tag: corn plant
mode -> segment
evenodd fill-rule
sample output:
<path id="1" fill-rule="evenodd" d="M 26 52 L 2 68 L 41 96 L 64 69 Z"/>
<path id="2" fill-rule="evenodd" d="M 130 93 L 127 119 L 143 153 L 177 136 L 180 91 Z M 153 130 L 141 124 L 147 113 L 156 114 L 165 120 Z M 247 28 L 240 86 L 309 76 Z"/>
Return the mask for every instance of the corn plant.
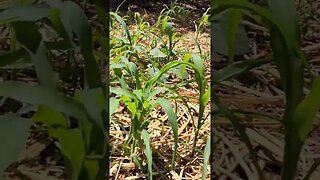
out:
<path id="1" fill-rule="evenodd" d="M 304 83 L 304 67 L 310 72 L 309 66 L 301 49 L 300 38 L 300 32 L 298 22 L 297 13 L 295 9 L 293 0 L 285 0 L 281 1 L 271 0 L 268 1 L 268 8 L 253 4 L 245 0 L 231 0 L 227 1 L 213 1 L 212 16 L 214 17 L 227 10 L 230 12 L 229 17 L 230 29 L 228 33 L 228 54 L 230 65 L 213 73 L 213 84 L 218 83 L 254 68 L 267 63 L 275 63 L 280 74 L 282 83 L 286 98 L 286 108 L 282 120 L 285 130 L 285 146 L 282 172 L 281 176 L 282 180 L 290 180 L 294 179 L 301 149 L 307 136 L 311 129 L 314 118 L 319 109 L 319 99 L 317 91 L 319 91 L 319 77 L 314 79 L 309 94 L 304 97 L 303 91 Z M 234 35 L 243 15 L 268 28 L 270 32 L 272 56 L 261 59 L 250 60 L 237 63 L 233 63 L 235 35 Z M 221 113 L 227 116 L 246 144 L 254 161 L 259 173 L 260 179 L 264 178 L 261 170 L 259 166 L 251 143 L 243 128 L 239 123 L 236 116 L 214 95 L 214 101 L 218 106 Z M 312 79 L 313 75 L 309 73 Z"/>
<path id="2" fill-rule="evenodd" d="M 175 162 L 177 154 L 178 138 L 178 124 L 176 118 L 176 114 L 169 100 L 167 99 L 174 99 L 180 98 L 186 100 L 177 91 L 178 88 L 183 86 L 188 83 L 196 82 L 199 90 L 199 103 L 198 122 L 195 126 L 195 137 L 192 148 L 193 155 L 196 144 L 199 131 L 205 119 L 204 113 L 204 109 L 209 100 L 210 94 L 210 88 L 205 78 L 205 70 L 202 57 L 198 55 L 188 53 L 183 55 L 182 61 L 172 61 L 171 57 L 178 55 L 180 53 L 175 53 L 174 46 L 177 33 L 173 32 L 172 23 L 169 16 L 161 15 L 154 27 L 160 27 L 160 35 L 147 23 L 143 23 L 142 19 L 139 15 L 135 14 L 136 22 L 139 22 L 138 31 L 130 32 L 125 20 L 115 13 L 111 12 L 110 14 L 114 19 L 110 18 L 110 24 L 118 23 L 121 27 L 123 31 L 123 36 L 119 37 L 111 38 L 111 44 L 110 57 L 113 57 L 110 67 L 112 74 L 110 91 L 114 97 L 110 99 L 111 104 L 110 109 L 110 113 L 114 113 L 120 102 L 125 105 L 130 113 L 131 124 L 129 133 L 124 144 L 124 153 L 129 156 L 141 170 L 148 172 L 148 179 L 152 179 L 152 151 L 150 145 L 148 126 L 151 120 L 150 114 L 157 106 L 161 106 L 168 116 L 168 120 L 173 132 L 174 141 L 173 152 L 170 167 L 172 171 L 175 166 Z M 155 38 L 161 42 L 164 48 L 159 48 L 156 40 L 149 51 L 143 47 L 136 41 L 131 40 L 138 35 L 140 39 L 146 38 L 147 34 L 143 32 L 148 32 L 155 35 Z M 175 73 L 179 78 L 184 79 L 187 70 L 195 73 L 195 79 L 190 81 L 182 82 L 175 86 L 166 85 L 166 79 L 170 73 Z M 143 153 L 146 160 L 147 166 L 142 165 L 143 159 L 139 159 L 139 150 Z M 143 61 L 153 64 L 148 66 L 149 70 L 144 70 L 145 65 L 135 64 Z M 162 58 L 169 58 L 170 62 L 160 64 L 158 61 Z M 207 164 L 209 154 L 207 146 L 205 155 Z M 162 36 L 168 36 L 168 43 L 162 40 Z M 147 41 L 152 41 L 149 36 Z M 163 10 L 161 14 L 167 14 Z M 206 169 L 202 171 L 206 175 Z"/>
<path id="3" fill-rule="evenodd" d="M 14 161 L 21 147 L 25 144 L 27 138 L 29 126 L 33 123 L 40 123 L 47 127 L 48 131 L 50 137 L 57 140 L 59 144 L 59 148 L 64 156 L 67 168 L 68 178 L 73 180 L 82 179 L 105 179 L 106 173 L 106 169 L 105 165 L 108 161 L 109 154 L 106 146 L 108 126 L 106 106 L 108 106 L 105 89 L 102 83 L 99 71 L 92 47 L 92 35 L 88 20 L 81 8 L 73 2 L 69 1 L 47 0 L 49 1 L 36 3 L 33 1 L 21 3 L 2 4 L 0 8 L 0 20 L 1 24 L 7 24 L 11 27 L 12 35 L 12 40 L 15 46 L 11 51 L 1 55 L 0 62 L 2 68 L 10 68 L 10 67 L 21 68 L 18 63 L 27 64 L 34 66 L 39 84 L 35 85 L 16 81 L 8 81 L 0 82 L 0 96 L 7 97 L 20 101 L 27 105 L 34 105 L 36 112 L 32 117 L 25 119 L 19 113 L 3 115 L 0 117 L 2 125 L 1 128 L 9 128 L 1 132 L 1 138 L 13 137 L 19 139 L 20 145 L 10 144 L 14 139 L 8 139 L 8 147 L 14 151 L 9 151 L 1 152 L 1 170 L 4 170 L 8 165 Z M 50 53 L 52 50 L 59 51 L 65 51 L 77 49 L 82 55 L 85 65 L 84 69 L 85 73 L 85 86 L 83 90 L 80 90 L 72 97 L 63 94 L 59 85 L 59 77 L 52 65 L 52 57 Z M 40 33 L 43 30 L 52 30 L 56 33 L 50 34 L 53 38 L 49 38 Z M 76 119 L 78 123 L 78 127 L 71 127 L 70 123 L 71 119 Z M 104 14 L 101 7 L 98 7 L 101 16 Z M 43 29 L 41 25 L 47 25 L 48 29 Z M 97 5 L 102 5 L 101 1 L 96 1 Z M 104 21 L 106 17 L 98 16 Z M 19 132 L 17 137 L 13 132 Z"/>

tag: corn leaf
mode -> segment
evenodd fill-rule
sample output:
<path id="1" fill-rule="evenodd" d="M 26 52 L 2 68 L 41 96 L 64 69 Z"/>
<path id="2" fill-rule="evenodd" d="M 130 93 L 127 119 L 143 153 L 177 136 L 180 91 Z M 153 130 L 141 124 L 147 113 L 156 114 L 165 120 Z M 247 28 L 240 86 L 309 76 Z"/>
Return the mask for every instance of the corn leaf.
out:
<path id="1" fill-rule="evenodd" d="M 168 120 L 172 128 L 173 133 L 174 137 L 174 142 L 173 155 L 171 167 L 173 170 L 174 166 L 174 163 L 176 159 L 176 155 L 178 143 L 178 125 L 176 117 L 176 115 L 168 100 L 162 98 L 158 98 L 156 101 L 156 103 L 159 103 L 160 105 L 164 110 L 167 114 L 168 116 Z"/>
<path id="2" fill-rule="evenodd" d="M 149 133 L 145 130 L 142 130 L 141 133 L 141 135 L 145 145 L 144 152 L 145 155 L 147 160 L 148 172 L 148 180 L 152 180 L 152 153 L 150 143 Z"/>
<path id="3" fill-rule="evenodd" d="M 202 180 L 206 180 L 207 172 L 208 163 L 209 163 L 210 152 L 211 142 L 209 137 L 207 140 L 207 141 L 204 151 L 204 157 L 202 171 Z"/>
<path id="4" fill-rule="evenodd" d="M 8 115 L 4 115 L 0 116 L 0 138 L 1 142 L 0 155 L 0 175 L 2 175 L 3 171 L 12 163 L 17 160 L 22 150 L 25 146 L 27 142 L 28 134 L 31 123 L 29 119 L 26 119 L 14 114 L 6 114 Z"/>

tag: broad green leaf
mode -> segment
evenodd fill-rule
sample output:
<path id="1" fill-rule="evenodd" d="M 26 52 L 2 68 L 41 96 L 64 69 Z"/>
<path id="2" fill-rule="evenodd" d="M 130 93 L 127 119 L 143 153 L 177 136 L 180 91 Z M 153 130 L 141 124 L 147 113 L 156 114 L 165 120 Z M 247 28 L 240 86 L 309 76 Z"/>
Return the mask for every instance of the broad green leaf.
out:
<path id="1" fill-rule="evenodd" d="M 138 90 L 133 90 L 133 92 L 135 95 L 138 101 L 139 100 L 141 102 L 143 102 L 143 93 L 142 89 L 136 89 Z"/>
<path id="2" fill-rule="evenodd" d="M 141 135 L 145 145 L 144 152 L 145 155 L 147 159 L 148 175 L 148 180 L 152 180 L 152 153 L 150 143 L 149 133 L 145 130 L 142 130 Z"/>
<path id="3" fill-rule="evenodd" d="M 175 112 L 174 111 L 168 100 L 161 98 L 160 98 L 156 100 L 156 103 L 159 103 L 160 105 L 164 110 L 168 116 L 168 120 L 172 128 L 174 137 L 174 142 L 173 155 L 171 167 L 172 169 L 174 168 L 174 164 L 176 157 L 177 148 L 178 144 L 178 125 Z"/>
<path id="4" fill-rule="evenodd" d="M 31 125 L 31 123 L 29 119 L 22 118 L 17 115 L 13 114 L 6 114 L 8 115 L 4 115 L 0 116 L 0 138 L 1 142 L 0 155 L 0 173 L 1 175 L 10 164 L 17 160 L 20 154 L 24 148 L 27 142 L 28 134 L 29 129 Z"/>
<path id="5" fill-rule="evenodd" d="M 210 153 L 211 145 L 210 136 L 207 140 L 207 141 L 204 151 L 203 167 L 202 168 L 202 180 L 206 180 L 207 172 L 207 167 L 209 164 L 208 165 L 209 161 Z"/>

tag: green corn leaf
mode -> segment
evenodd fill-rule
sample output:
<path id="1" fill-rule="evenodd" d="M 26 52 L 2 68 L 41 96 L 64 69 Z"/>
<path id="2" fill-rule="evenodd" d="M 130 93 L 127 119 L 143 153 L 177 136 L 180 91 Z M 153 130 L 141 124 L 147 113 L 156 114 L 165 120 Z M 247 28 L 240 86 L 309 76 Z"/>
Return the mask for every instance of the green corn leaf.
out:
<path id="1" fill-rule="evenodd" d="M 148 175 L 148 180 L 152 180 L 152 153 L 150 143 L 149 133 L 145 130 L 142 130 L 141 133 L 141 135 L 145 145 L 144 152 L 145 155 L 147 159 Z"/>
<path id="2" fill-rule="evenodd" d="M 36 86 L 25 83 L 9 81 L 4 82 L 0 82 L 0 96 L 8 97 L 27 103 L 35 105 L 45 105 L 49 106 L 55 110 L 66 114 L 67 115 L 74 117 L 78 119 L 85 119 L 86 115 L 84 107 L 77 101 L 58 92 L 50 88 L 40 85 Z"/>
<path id="3" fill-rule="evenodd" d="M 228 10 L 218 15 L 214 16 L 211 23 L 215 25 L 213 26 L 212 27 L 212 37 L 211 39 L 213 51 L 217 52 L 224 55 L 228 55 L 229 53 L 230 57 L 232 54 L 239 55 L 244 54 L 250 52 L 249 41 L 247 34 L 243 25 L 239 25 L 239 26 L 233 23 L 238 23 L 239 19 L 239 12 L 235 15 L 230 14 L 230 10 Z M 231 33 L 235 33 L 230 36 L 229 36 Z M 235 27 L 229 27 L 230 25 Z"/>
<path id="4" fill-rule="evenodd" d="M 229 63 L 233 63 L 235 49 L 236 33 L 238 29 L 238 27 L 241 21 L 242 17 L 241 11 L 237 10 L 230 10 L 228 26 L 228 33 L 227 31 L 228 37 L 227 35 L 228 53 Z"/>
<path id="5" fill-rule="evenodd" d="M 107 130 L 108 126 L 106 123 L 107 116 L 106 115 L 105 108 L 106 104 L 103 93 L 103 90 L 99 88 L 94 88 L 96 89 L 90 89 L 84 90 L 80 92 L 80 100 L 85 108 L 91 122 L 92 126 L 92 128 L 88 128 L 91 126 L 86 122 L 80 126 L 83 128 L 81 129 L 85 129 L 90 136 L 90 139 L 91 140 L 87 141 L 88 147 L 87 151 L 87 156 L 90 156 L 90 158 L 96 158 L 100 159 L 104 157 L 105 155 L 106 149 L 105 144 L 106 140 L 105 131 Z"/>
<path id="6" fill-rule="evenodd" d="M 260 67 L 262 65 L 273 62 L 272 61 L 272 57 L 265 57 L 267 58 L 253 60 L 249 60 L 235 63 L 228 65 L 228 66 L 216 71 L 213 71 L 213 78 L 212 80 L 213 84 L 218 83 L 243 73 L 246 72 L 247 72 L 256 67 Z"/>
<path id="7" fill-rule="evenodd" d="M 273 27 L 271 30 L 271 46 L 274 54 L 274 58 L 277 64 L 277 67 L 279 71 L 286 96 L 286 110 L 283 119 L 285 127 L 285 148 L 282 173 L 282 180 L 293 179 L 296 173 L 296 169 L 299 158 L 299 155 L 303 144 L 301 140 L 298 139 L 301 132 L 297 132 L 294 127 L 295 111 L 300 102 L 303 97 L 303 79 L 304 75 L 303 64 L 303 55 L 297 54 L 294 48 L 285 38 L 278 29 Z M 287 0 L 279 1 L 269 0 L 268 3 L 270 11 L 277 19 L 281 24 L 282 28 L 286 30 L 288 38 L 298 46 L 300 45 L 300 35 L 299 33 L 297 13 L 295 8 L 295 4 L 293 0 Z M 282 11 L 285 7 L 286 12 Z"/>
<path id="8" fill-rule="evenodd" d="M 146 99 L 148 101 L 152 99 L 153 97 L 162 92 L 163 93 L 167 92 L 165 91 L 169 91 L 171 90 L 167 88 L 163 88 L 161 87 L 159 88 L 158 88 L 149 93 Z"/>
<path id="9" fill-rule="evenodd" d="M 49 60 L 47 56 L 47 50 L 42 39 L 41 34 L 40 34 L 37 26 L 32 22 L 15 22 L 11 24 L 14 29 L 17 41 L 23 45 L 26 50 L 29 54 L 30 58 L 35 66 L 38 79 L 39 79 L 40 83 L 44 85 L 55 89 L 56 88 L 58 87 L 58 75 L 53 69 Z"/>
<path id="10" fill-rule="evenodd" d="M 51 130 L 50 128 L 54 126 L 60 126 L 66 128 L 68 128 L 68 123 L 66 117 L 62 114 L 56 111 L 49 107 L 44 105 L 40 105 L 38 108 L 37 112 L 33 115 L 32 120 L 35 122 L 44 124 L 49 127 L 49 131 Z"/>
<path id="11" fill-rule="evenodd" d="M 130 44 L 133 45 L 132 42 L 131 36 L 129 30 L 128 26 L 127 25 L 123 19 L 117 14 L 113 12 L 108 13 L 116 18 L 116 19 L 120 24 L 123 30 L 124 29 L 125 31 Z"/>
<path id="12" fill-rule="evenodd" d="M 36 21 L 49 16 L 49 8 L 47 5 L 43 4 L 31 4 L 29 5 L 15 5 L 7 7 L 6 9 L 0 12 L 0 24 L 19 21 L 21 22 L 24 21 L 32 22 L 30 21 Z"/>
<path id="13" fill-rule="evenodd" d="M 197 69 L 197 70 L 201 76 L 204 76 L 205 72 L 204 71 L 204 67 L 202 58 L 198 55 L 196 54 L 192 54 L 191 56 L 194 64 Z"/>
<path id="14" fill-rule="evenodd" d="M 21 118 L 20 116 L 13 114 L 8 114 L 0 116 L 0 138 L 1 142 L 0 155 L 0 176 L 10 164 L 17 160 L 22 150 L 25 147 L 29 133 L 28 132 L 31 125 L 31 123 L 29 119 Z"/>
<path id="15" fill-rule="evenodd" d="M 131 62 L 129 62 L 128 65 L 129 69 L 131 73 L 130 73 L 135 79 L 136 83 L 136 87 L 139 89 L 141 89 L 141 85 L 142 86 L 139 78 L 139 74 L 138 69 L 135 63 Z"/>
<path id="16" fill-rule="evenodd" d="M 100 164 L 98 160 L 90 159 L 84 159 L 83 164 L 83 168 L 85 169 L 81 171 L 79 177 L 80 177 L 79 180 L 85 180 L 90 179 L 88 180 L 95 179 L 99 179 L 106 176 L 105 174 L 101 175 L 98 173 L 100 173 L 99 170 L 102 166 L 101 165 L 105 165 L 105 160 L 104 163 Z"/>
<path id="17" fill-rule="evenodd" d="M 111 115 L 116 112 L 116 111 L 118 108 L 120 100 L 115 98 L 111 97 L 109 101 L 110 102 L 109 111 L 110 117 L 111 119 Z"/>
<path id="18" fill-rule="evenodd" d="M 67 129 L 60 127 L 54 127 L 50 136 L 56 138 L 59 142 L 61 147 L 61 151 L 64 155 L 66 157 L 66 161 L 67 167 L 72 171 L 69 171 L 69 178 L 72 180 L 77 180 L 82 170 L 83 164 L 84 159 L 86 154 L 85 143 L 82 133 L 79 129 Z"/>
<path id="19" fill-rule="evenodd" d="M 162 58 L 167 57 L 167 55 L 161 51 L 158 47 L 156 47 L 150 51 L 150 56 L 154 57 L 155 58 Z"/>
<path id="20" fill-rule="evenodd" d="M 318 112 L 320 108 L 320 93 L 319 95 L 320 89 L 320 76 L 315 79 L 311 88 L 310 92 L 300 104 L 299 104 L 294 113 L 293 120 L 298 131 L 299 132 L 297 132 L 301 141 L 305 141 L 306 137 L 307 138 L 308 134 L 312 128 L 312 124 L 313 124 L 317 111 Z"/>
<path id="21" fill-rule="evenodd" d="M 210 97 L 211 91 L 211 86 L 209 86 L 207 90 L 203 95 L 201 98 L 201 102 L 199 103 L 201 103 L 205 106 L 210 100 L 211 96 Z"/>
<path id="22" fill-rule="evenodd" d="M 178 144 L 178 125 L 175 112 L 174 111 L 169 101 L 165 99 L 160 98 L 156 100 L 156 103 L 159 103 L 160 105 L 164 110 L 167 113 L 169 122 L 172 128 L 174 137 L 174 146 L 173 151 L 174 149 L 173 155 L 171 167 L 172 169 L 174 168 L 174 164 L 176 157 L 177 148 Z"/>
<path id="23" fill-rule="evenodd" d="M 96 89 L 90 89 L 81 91 L 80 94 L 80 100 L 83 104 L 86 109 L 88 114 L 101 129 L 102 130 L 106 129 L 105 128 L 105 123 L 103 118 L 102 113 L 105 109 L 106 103 L 103 94 L 102 89 L 98 88 L 94 88 Z"/>
<path id="24" fill-rule="evenodd" d="M 207 171 L 207 167 L 209 162 L 210 152 L 211 142 L 209 137 L 207 140 L 207 141 L 204 152 L 204 157 L 202 171 L 202 180 L 206 180 Z"/>
<path id="25" fill-rule="evenodd" d="M 80 51 L 84 57 L 85 67 L 85 84 L 90 88 L 95 88 L 99 87 L 103 89 L 105 88 L 102 84 L 100 73 L 97 63 L 93 54 L 92 43 L 92 34 L 88 20 L 86 16 L 80 6 L 79 6 L 73 2 L 69 1 L 48 0 L 47 2 L 51 8 L 55 9 L 59 9 L 61 21 L 65 29 L 69 36 L 69 39 L 73 39 L 75 34 L 79 41 Z"/>
<path id="26" fill-rule="evenodd" d="M 82 164 L 85 156 L 85 148 L 83 139 L 81 133 L 77 128 L 77 130 L 67 129 L 67 121 L 65 116 L 58 112 L 47 106 L 40 106 L 36 114 L 32 118 L 34 122 L 39 122 L 47 125 L 49 134 L 52 137 L 58 139 L 60 146 L 61 151 L 66 158 L 67 167 L 70 168 L 69 174 L 70 178 L 75 180 L 78 179 L 80 173 L 82 168 Z"/>
<path id="27" fill-rule="evenodd" d="M 132 154 L 131 157 L 133 161 L 138 167 L 140 170 L 145 171 L 146 170 L 144 166 L 143 166 L 141 161 L 136 154 Z"/>
<path id="28" fill-rule="evenodd" d="M 76 45 L 70 39 L 69 35 L 64 26 L 61 20 L 60 13 L 59 9 L 53 8 L 50 11 L 50 15 L 49 17 L 51 21 L 53 26 L 58 34 L 63 38 L 63 42 L 62 40 L 61 43 L 62 47 L 67 48 L 75 47 Z M 52 49 L 52 45 L 51 43 L 51 47 Z M 56 46 L 55 48 L 57 48 Z"/>
<path id="29" fill-rule="evenodd" d="M 13 29 L 14 28 L 17 41 L 24 46 L 27 51 L 32 51 L 28 53 L 31 53 L 36 54 L 36 53 L 39 48 L 42 37 L 38 29 L 38 28 L 34 22 L 16 22 L 12 23 L 12 25 Z"/>
<path id="30" fill-rule="evenodd" d="M 109 93 L 114 93 L 122 96 L 126 96 L 133 99 L 136 99 L 136 96 L 131 92 L 126 89 L 120 88 L 118 88 L 110 87 L 109 91 L 111 92 Z"/>
<path id="31" fill-rule="evenodd" d="M 28 54 L 23 48 L 22 48 L 18 50 L 10 53 L 2 54 L 0 56 L 0 67 L 3 67 L 10 66 L 16 62 L 23 61 L 23 62 L 28 60 L 26 58 Z"/>

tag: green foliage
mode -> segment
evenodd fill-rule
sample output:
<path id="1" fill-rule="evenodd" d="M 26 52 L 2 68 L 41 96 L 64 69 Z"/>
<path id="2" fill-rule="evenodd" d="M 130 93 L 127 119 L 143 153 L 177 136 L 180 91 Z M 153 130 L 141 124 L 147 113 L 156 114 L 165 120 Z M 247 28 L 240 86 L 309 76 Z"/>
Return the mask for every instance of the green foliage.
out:
<path id="1" fill-rule="evenodd" d="M 8 115 L 4 115 L 0 116 L 0 120 L 1 124 L 0 128 L 1 132 L 2 147 L 0 151 L 1 152 L 0 161 L 0 172 L 3 172 L 8 166 L 9 165 L 15 161 L 20 154 L 26 143 L 28 135 L 28 131 L 31 124 L 30 120 L 23 118 L 18 115 L 12 114 L 6 114 Z"/>
<path id="2" fill-rule="evenodd" d="M 148 171 L 148 179 L 152 179 L 152 154 L 148 132 L 148 126 L 151 120 L 151 113 L 159 106 L 168 116 L 168 122 L 172 129 L 174 143 L 170 169 L 174 169 L 177 156 L 177 149 L 179 141 L 178 132 L 178 126 L 176 113 L 169 99 L 175 100 L 180 98 L 184 101 L 184 97 L 176 95 L 178 89 L 188 83 L 196 82 L 199 93 L 199 110 L 198 123 L 194 124 L 195 130 L 195 137 L 192 149 L 193 156 L 198 137 L 198 133 L 205 119 L 204 110 L 210 99 L 210 88 L 205 78 L 204 57 L 196 54 L 181 52 L 175 49 L 175 44 L 182 38 L 179 33 L 174 31 L 173 20 L 174 9 L 163 10 L 160 14 L 156 23 L 152 26 L 148 23 L 137 13 L 134 14 L 133 21 L 137 24 L 137 28 L 131 28 L 126 24 L 132 19 L 125 19 L 129 16 L 120 17 L 117 13 L 110 12 L 110 23 L 111 32 L 120 32 L 121 34 L 111 35 L 110 42 L 110 71 L 112 75 L 110 83 L 110 92 L 114 98 L 110 101 L 116 105 L 123 104 L 130 114 L 131 123 L 130 130 L 123 147 L 125 154 L 130 156 L 133 162 L 143 171 Z M 187 82 L 173 86 L 167 83 L 167 77 L 171 74 L 184 80 L 187 76 L 187 72 L 192 72 L 195 78 Z M 206 13 L 197 27 L 197 33 L 202 32 L 208 20 L 208 16 Z M 144 153 L 146 159 L 142 159 L 138 155 Z M 144 160 L 146 160 L 146 166 L 142 165 Z M 117 110 L 113 106 L 112 113 Z M 182 59 L 180 62 L 175 59 Z M 199 41 L 196 37 L 194 41 Z"/>
<path id="3" fill-rule="evenodd" d="M 300 41 L 300 35 L 297 14 L 293 0 L 285 0 L 281 1 L 273 0 L 268 1 L 268 8 L 253 4 L 243 0 L 230 0 L 228 1 L 217 1 L 213 3 L 212 15 L 215 17 L 226 10 L 236 12 L 230 25 L 233 28 L 228 35 L 228 52 L 229 60 L 232 64 L 214 73 L 214 83 L 218 83 L 222 81 L 250 70 L 254 68 L 270 62 L 275 63 L 280 74 L 282 83 L 286 96 L 286 110 L 283 118 L 283 122 L 285 129 L 285 144 L 282 177 L 283 180 L 290 180 L 294 179 L 301 149 L 306 138 L 311 129 L 311 125 L 314 119 L 315 114 L 319 108 L 316 92 L 318 88 L 318 80 L 314 82 L 309 95 L 303 98 L 303 72 L 304 68 L 310 69 L 304 56 L 301 50 Z M 234 40 L 236 32 L 236 28 L 239 23 L 239 19 L 240 14 L 253 20 L 260 24 L 265 26 L 270 30 L 271 38 L 272 57 L 268 57 L 265 59 L 250 60 L 239 63 L 232 63 L 234 51 Z M 218 104 L 220 111 L 229 118 L 237 131 L 243 131 L 241 126 L 235 121 L 231 111 L 222 106 L 222 104 Z M 252 146 L 249 144 L 247 135 L 243 132 L 239 134 L 245 142 L 251 152 L 253 152 Z M 263 174 L 260 173 L 260 178 L 263 179 Z M 259 171 L 260 168 L 256 165 Z"/>
<path id="4" fill-rule="evenodd" d="M 69 179 L 104 179 L 106 172 L 105 164 L 108 160 L 109 154 L 106 145 L 107 137 L 106 132 L 108 128 L 106 105 L 107 105 L 105 88 L 102 83 L 99 71 L 92 47 L 92 35 L 89 23 L 82 9 L 77 5 L 70 1 L 64 1 L 50 0 L 45 3 L 23 2 L 4 6 L 0 12 L 0 23 L 9 25 L 14 33 L 13 42 L 18 45 L 14 50 L 1 56 L 1 66 L 5 68 L 9 66 L 17 68 L 23 68 L 20 66 L 16 67 L 16 62 L 30 63 L 34 66 L 39 81 L 39 85 L 31 85 L 26 83 L 9 81 L 0 83 L 0 96 L 9 97 L 27 104 L 35 105 L 38 109 L 31 118 L 34 122 L 42 124 L 47 127 L 50 136 L 58 141 L 62 153 L 65 157 Z M 83 57 L 85 66 L 85 81 L 86 87 L 73 97 L 67 96 L 60 92 L 58 75 L 52 66 L 51 55 L 48 51 L 57 50 L 74 50 L 78 48 Z M 14 129 L 21 128 L 21 132 L 10 136 L 16 139 L 21 139 L 21 143 L 14 146 L 8 146 L 8 148 L 14 148 L 10 157 L 10 163 L 15 157 L 15 152 L 21 150 L 21 146 L 22 140 L 27 138 L 26 125 L 27 120 L 20 118 L 19 115 L 10 116 L 10 125 L 8 121 L 9 116 L 5 115 L 6 118 L 1 119 L 2 127 L 7 128 L 1 133 L 2 138 L 6 132 L 14 133 Z M 39 24 L 46 25 L 55 30 L 57 37 L 50 41 L 39 32 L 43 29 Z M 79 122 L 79 127 L 70 128 L 70 118 L 74 118 Z M 101 19 L 105 18 L 100 8 Z M 10 126 L 13 122 L 17 126 Z M 6 154 L 1 154 L 1 158 Z"/>

